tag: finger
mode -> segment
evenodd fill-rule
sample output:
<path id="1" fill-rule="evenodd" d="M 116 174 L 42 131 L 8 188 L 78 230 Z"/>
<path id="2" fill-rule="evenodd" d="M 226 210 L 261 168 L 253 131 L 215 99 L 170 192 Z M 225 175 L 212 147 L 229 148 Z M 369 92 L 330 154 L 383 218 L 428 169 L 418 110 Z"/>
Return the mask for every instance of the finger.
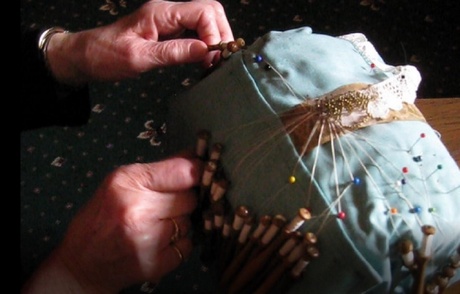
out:
<path id="1" fill-rule="evenodd" d="M 168 235 L 171 236 L 171 240 L 169 241 L 176 242 L 181 239 L 187 237 L 188 234 L 191 227 L 191 222 L 188 216 L 176 216 L 174 217 L 166 218 L 162 220 L 165 224 L 167 230 L 166 234 L 170 234 Z"/>
<path id="2" fill-rule="evenodd" d="M 181 157 L 191 159 L 196 159 L 197 157 L 196 151 L 194 147 L 191 147 L 184 149 L 174 155 L 176 157 Z"/>
<path id="3" fill-rule="evenodd" d="M 176 192 L 185 191 L 199 184 L 201 172 L 203 168 L 203 163 L 198 159 L 191 159 L 183 157 L 173 157 L 165 160 L 151 163 L 138 164 L 134 164 L 123 166 L 118 169 L 118 174 L 123 177 L 127 177 L 135 181 L 136 185 L 146 189 L 158 192 Z"/>
<path id="4" fill-rule="evenodd" d="M 213 63 L 217 63 L 220 58 L 220 52 L 208 52 L 207 45 L 213 44 L 217 44 L 222 41 L 230 41 L 234 39 L 232 31 L 222 6 L 218 1 L 201 0 L 198 1 L 173 3 L 175 2 L 148 2 L 145 6 L 144 13 L 151 14 L 151 8 L 154 7 L 161 10 L 158 6 L 163 5 L 162 9 L 168 9 L 168 14 L 153 14 L 153 24 L 146 23 L 142 26 L 143 30 L 139 32 L 143 37 L 144 40 L 151 40 L 145 43 L 145 51 L 151 62 L 142 62 L 144 69 L 180 64 L 184 63 L 201 62 L 207 68 Z M 171 36 L 175 35 L 185 29 L 197 32 L 199 40 L 188 38 L 178 39 L 174 42 L 164 42 L 167 40 L 171 40 Z M 156 43 L 159 40 L 163 40 L 163 42 Z M 141 55 L 145 58 L 145 54 Z"/>
<path id="5" fill-rule="evenodd" d="M 171 12 L 168 16 L 171 17 L 169 24 L 173 24 L 173 27 L 184 27 L 187 29 L 196 31 L 200 39 L 207 44 L 215 44 L 223 40 L 228 41 L 233 40 L 233 35 L 222 5 L 216 1 L 194 1 L 179 3 L 172 7 Z"/>
<path id="6" fill-rule="evenodd" d="M 220 39 L 216 42 L 207 43 L 208 45 L 217 44 L 221 41 L 226 42 L 234 40 L 233 33 L 224 9 L 221 3 L 217 1 L 201 0 L 194 0 L 196 1 L 208 3 L 210 5 L 212 5 L 216 14 L 215 20 L 220 34 Z M 218 63 L 221 58 L 220 52 L 209 52 L 203 61 L 203 66 L 206 68 Z"/>
<path id="7" fill-rule="evenodd" d="M 162 270 L 166 273 L 170 272 L 176 268 L 184 262 L 190 257 L 193 247 L 191 240 L 187 238 L 183 238 L 178 241 L 166 247 L 163 251 L 160 257 L 160 264 L 162 264 Z"/>
<path id="8" fill-rule="evenodd" d="M 150 179 L 148 187 L 156 191 L 179 191 L 191 188 L 199 184 L 203 168 L 203 162 L 196 158 L 174 157 L 155 163 L 151 163 L 151 170 L 155 172 L 150 175 L 154 176 Z"/>
<path id="9" fill-rule="evenodd" d="M 157 42 L 151 42 L 149 45 L 150 67 L 161 67 L 186 63 L 193 63 L 203 61 L 208 53 L 207 45 L 202 41 L 194 39 L 174 39 L 172 40 Z"/>
<path id="10" fill-rule="evenodd" d="M 216 23 L 220 33 L 220 41 L 216 43 L 212 43 L 208 45 L 217 44 L 221 41 L 226 42 L 234 40 L 234 36 L 223 7 L 220 2 L 215 1 L 203 0 L 195 0 L 197 1 L 208 2 L 213 6 L 216 13 Z M 209 52 L 203 60 L 202 64 L 204 68 L 208 68 L 220 62 L 221 56 L 221 52 Z"/>
<path id="11" fill-rule="evenodd" d="M 220 2 L 211 0 L 194 0 L 194 2 L 199 2 L 203 3 L 212 7 L 215 15 L 215 22 L 217 26 L 220 35 L 220 39 L 219 41 L 215 43 L 210 43 L 212 44 L 216 44 L 221 41 L 227 42 L 230 41 L 234 40 L 234 38 L 231 27 L 228 21 L 224 8 Z"/>
<path id="12" fill-rule="evenodd" d="M 229 23 L 225 13 L 224 9 L 220 3 L 216 1 L 202 0 L 197 0 L 193 2 L 199 2 L 205 5 L 201 10 L 192 15 L 188 15 L 181 20 L 181 25 L 188 26 L 188 28 L 196 30 L 200 39 L 204 41 L 208 45 L 217 44 L 222 41 L 226 42 L 234 40 L 233 34 Z M 220 52 L 210 52 L 202 59 L 202 63 L 205 68 L 218 63 L 221 57 Z"/>
<path id="13" fill-rule="evenodd" d="M 155 210 L 154 216 L 158 219 L 165 219 L 171 217 L 183 215 L 190 215 L 196 207 L 197 203 L 197 198 L 195 192 L 191 190 L 186 191 L 170 193 L 163 193 L 155 195 L 156 201 L 160 199 L 161 203 L 161 209 Z"/>

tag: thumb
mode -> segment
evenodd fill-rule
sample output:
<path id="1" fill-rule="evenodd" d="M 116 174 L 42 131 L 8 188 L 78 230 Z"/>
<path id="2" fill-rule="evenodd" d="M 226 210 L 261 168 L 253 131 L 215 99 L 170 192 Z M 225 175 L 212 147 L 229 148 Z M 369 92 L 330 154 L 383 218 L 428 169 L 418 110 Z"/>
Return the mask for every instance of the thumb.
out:
<path id="1" fill-rule="evenodd" d="M 165 41 L 157 42 L 152 44 L 150 49 L 152 66 L 155 67 L 160 67 L 188 63 L 193 63 L 203 61 L 209 52 L 205 43 L 199 40 L 193 39 L 174 39 Z"/>
<path id="2" fill-rule="evenodd" d="M 138 174 L 138 182 L 144 187 L 150 190 L 161 192 L 168 192 L 186 190 L 191 188 L 199 184 L 203 167 L 202 161 L 196 158 L 192 159 L 181 157 L 174 157 L 162 161 L 143 164 L 139 166 L 141 169 Z"/>

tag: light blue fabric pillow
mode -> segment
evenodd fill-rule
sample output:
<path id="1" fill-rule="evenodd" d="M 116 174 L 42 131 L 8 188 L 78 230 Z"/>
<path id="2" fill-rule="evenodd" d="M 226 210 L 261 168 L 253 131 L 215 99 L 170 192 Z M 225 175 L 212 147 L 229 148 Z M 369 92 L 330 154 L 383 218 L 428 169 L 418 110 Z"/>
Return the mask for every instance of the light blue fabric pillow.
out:
<path id="1" fill-rule="evenodd" d="M 427 282 L 456 256 L 460 243 L 460 170 L 434 130 L 426 122 L 415 119 L 392 121 L 359 128 L 309 150 L 305 154 L 286 131 L 286 123 L 281 118 L 283 114 L 306 101 L 314 101 L 343 86 L 354 84 L 376 85 L 381 96 L 388 94 L 387 102 L 379 102 L 378 107 L 399 109 L 401 101 L 411 105 L 411 86 L 415 91 L 420 78 L 416 69 L 410 66 L 397 67 L 386 64 L 362 34 L 354 34 L 343 37 L 336 37 L 313 33 L 309 26 L 282 32 L 270 32 L 246 48 L 230 56 L 213 72 L 180 96 L 171 98 L 168 128 L 169 148 L 171 153 L 196 145 L 197 131 L 208 130 L 212 136 L 210 143 L 221 143 L 224 147 L 220 162 L 231 184 L 225 195 L 232 207 L 247 206 L 256 216 L 281 214 L 288 219 L 293 218 L 301 207 L 307 207 L 313 216 L 298 229 L 302 232 L 314 232 L 318 238 L 319 257 L 311 261 L 305 269 L 301 280 L 291 286 L 289 293 L 408 293 L 413 282 L 402 262 L 399 245 L 403 238 L 411 239 L 417 251 L 423 244 L 422 225 L 429 225 L 435 228 L 426 275 Z M 459 273 L 449 281 L 460 280 Z"/>

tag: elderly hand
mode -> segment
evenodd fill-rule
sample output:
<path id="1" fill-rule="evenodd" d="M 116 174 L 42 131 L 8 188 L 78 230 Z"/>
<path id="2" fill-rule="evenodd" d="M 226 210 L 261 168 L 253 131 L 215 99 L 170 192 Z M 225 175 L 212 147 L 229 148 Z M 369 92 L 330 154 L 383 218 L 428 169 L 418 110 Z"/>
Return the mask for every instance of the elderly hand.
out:
<path id="1" fill-rule="evenodd" d="M 192 248 L 191 240 L 187 235 L 191 224 L 188 216 L 196 207 L 196 198 L 192 188 L 199 183 L 202 167 L 200 160 L 175 157 L 159 162 L 144 164 L 133 164 L 120 167 L 108 176 L 85 207 L 80 210 L 70 225 L 63 241 L 24 288 L 22 293 L 117 293 L 124 288 L 145 281 L 158 281 L 166 274 L 175 268 L 190 255 Z"/>
<path id="2" fill-rule="evenodd" d="M 173 2 L 152 0 L 146 3 L 133 13 L 120 19 L 112 24 L 80 32 L 54 35 L 51 39 L 48 46 L 48 59 L 51 69 L 58 80 L 72 84 L 77 84 L 95 80 L 106 81 L 113 81 L 135 77 L 154 68 L 187 63 L 202 62 L 207 68 L 219 58 L 219 52 L 208 52 L 207 45 L 216 44 L 220 42 L 233 40 L 233 35 L 222 5 L 218 1 L 206 0 L 199 0 L 188 2 Z M 186 30 L 196 31 L 199 39 L 187 38 L 177 38 Z"/>

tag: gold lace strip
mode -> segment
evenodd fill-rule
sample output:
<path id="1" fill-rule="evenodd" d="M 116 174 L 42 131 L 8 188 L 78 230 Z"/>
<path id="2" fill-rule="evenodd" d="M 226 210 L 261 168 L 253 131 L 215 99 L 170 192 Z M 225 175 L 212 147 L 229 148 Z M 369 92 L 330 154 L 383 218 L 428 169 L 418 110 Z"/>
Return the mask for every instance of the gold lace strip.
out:
<path id="1" fill-rule="evenodd" d="M 349 126 L 342 125 L 340 118 L 340 111 L 345 110 L 349 113 L 354 110 L 363 112 L 372 97 L 364 95 L 359 91 L 370 85 L 361 84 L 352 84 L 340 88 L 325 96 L 325 99 L 308 100 L 296 106 L 282 114 L 280 116 L 286 130 L 299 153 L 304 154 L 315 148 L 315 147 L 328 142 L 337 137 L 360 128 L 368 127 L 375 124 L 386 123 L 394 121 L 426 121 L 423 115 L 420 111 L 414 104 L 402 103 L 403 107 L 397 111 L 390 109 L 388 115 L 384 118 L 374 118 L 367 114 L 359 119 L 359 123 Z M 329 108 L 325 111 L 324 107 Z"/>

